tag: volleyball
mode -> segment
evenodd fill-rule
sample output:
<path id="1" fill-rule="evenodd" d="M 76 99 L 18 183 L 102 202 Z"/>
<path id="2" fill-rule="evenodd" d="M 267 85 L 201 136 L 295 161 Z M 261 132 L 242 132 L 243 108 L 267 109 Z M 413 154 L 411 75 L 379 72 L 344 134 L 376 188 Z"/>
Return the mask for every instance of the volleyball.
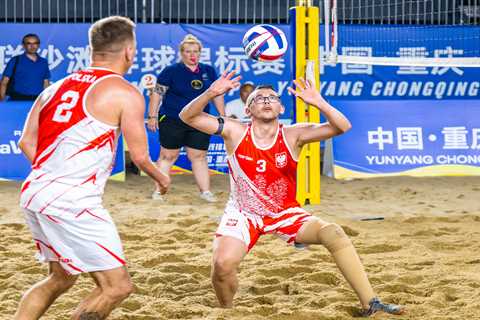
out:
<path id="1" fill-rule="evenodd" d="M 257 25 L 249 29 L 245 34 L 243 40 L 243 45 L 246 55 L 252 59 L 267 62 L 276 60 L 282 57 L 286 52 L 288 45 L 284 32 L 278 28 L 274 26 L 266 24 L 260 24 L 262 25 Z"/>

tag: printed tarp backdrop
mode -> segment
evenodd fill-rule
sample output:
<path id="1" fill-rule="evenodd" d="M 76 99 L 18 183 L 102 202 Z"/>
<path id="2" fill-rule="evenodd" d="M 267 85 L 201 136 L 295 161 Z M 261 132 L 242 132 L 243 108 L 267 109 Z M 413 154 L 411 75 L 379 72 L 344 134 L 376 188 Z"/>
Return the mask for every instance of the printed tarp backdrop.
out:
<path id="1" fill-rule="evenodd" d="M 480 119 L 479 95 L 480 89 L 479 70 L 471 68 L 445 67 L 386 67 L 348 64 L 340 64 L 334 67 L 321 66 L 321 90 L 324 97 L 350 117 L 354 129 L 333 141 L 334 171 L 337 178 L 390 174 L 480 174 Z M 188 32 L 196 35 L 203 43 L 201 62 L 213 65 L 219 74 L 228 67 L 241 71 L 244 81 L 274 84 L 287 108 L 281 122 L 290 123 L 293 116 L 292 101 L 286 90 L 291 81 L 290 54 L 272 63 L 255 62 L 244 55 L 241 42 L 244 34 L 252 25 L 232 25 L 138 24 L 137 29 L 138 44 L 136 62 L 126 77 L 142 91 L 141 78 L 147 74 L 157 74 L 166 66 L 178 60 L 178 44 Z M 0 73 L 4 70 L 7 61 L 22 50 L 20 43 L 24 34 L 36 32 L 42 41 L 40 54 L 48 59 L 54 82 L 89 65 L 87 32 L 89 24 L 0 24 Z M 23 179 L 28 172 L 28 163 L 18 151 L 17 143 L 29 107 L 14 107 L 10 101 L 0 104 L 3 114 L 0 132 L 0 179 Z M 480 45 L 474 41 L 467 43 L 459 42 L 438 40 L 435 36 L 439 28 L 426 26 L 421 29 L 427 38 L 422 48 L 413 50 L 416 54 L 443 57 L 461 56 Z M 379 26 L 377 35 L 361 32 L 362 25 L 339 26 L 340 38 L 344 32 L 360 31 L 364 45 L 372 37 L 371 46 L 361 45 L 367 57 L 376 51 L 376 46 L 390 46 L 400 55 L 413 53 L 408 49 L 409 29 L 395 26 L 399 42 L 381 43 L 372 40 L 378 38 L 380 33 L 388 33 L 390 26 Z M 227 172 L 223 140 L 214 136 L 209 151 L 209 167 L 218 172 Z M 157 134 L 149 133 L 149 142 L 152 159 L 157 159 L 159 147 Z M 190 165 L 183 152 L 176 164 L 179 170 L 190 170 Z M 464 36 L 467 27 L 443 27 L 442 31 Z M 478 39 L 480 27 L 468 27 L 468 31 Z M 238 90 L 226 96 L 226 101 L 238 98 Z M 289 38 L 290 31 L 287 25 L 278 25 Z M 411 170 L 437 166 L 434 170 Z M 347 53 L 352 47 L 342 47 Z"/>

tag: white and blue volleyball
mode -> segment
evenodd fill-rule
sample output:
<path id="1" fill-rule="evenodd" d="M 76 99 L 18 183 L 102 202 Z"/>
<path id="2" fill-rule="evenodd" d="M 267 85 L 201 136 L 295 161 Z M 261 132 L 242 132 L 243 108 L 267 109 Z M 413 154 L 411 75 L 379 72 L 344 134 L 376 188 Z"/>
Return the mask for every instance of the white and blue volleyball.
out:
<path id="1" fill-rule="evenodd" d="M 249 29 L 245 34 L 243 40 L 243 45 L 246 55 L 254 60 L 265 61 L 265 62 L 277 60 L 286 53 L 288 45 L 285 34 L 278 28 L 274 26 L 266 24 L 260 24 L 262 25 L 257 25 Z"/>

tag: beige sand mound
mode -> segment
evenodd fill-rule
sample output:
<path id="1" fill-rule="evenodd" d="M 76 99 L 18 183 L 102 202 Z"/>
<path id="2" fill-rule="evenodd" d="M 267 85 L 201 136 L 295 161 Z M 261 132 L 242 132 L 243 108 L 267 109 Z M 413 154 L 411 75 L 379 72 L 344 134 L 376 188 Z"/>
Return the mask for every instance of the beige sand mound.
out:
<path id="1" fill-rule="evenodd" d="M 221 199 L 219 204 L 206 204 L 199 199 L 191 176 L 174 177 L 173 186 L 164 204 L 148 200 L 152 185 L 147 177 L 130 176 L 127 183 L 112 183 L 107 187 L 105 202 L 116 222 L 123 241 L 131 275 L 138 290 L 112 314 L 111 319 L 272 319 L 289 320 L 348 319 L 358 313 L 358 303 L 355 296 L 343 279 L 326 250 L 319 246 L 297 251 L 271 236 L 265 236 L 246 258 L 240 270 L 240 288 L 235 300 L 236 306 L 233 310 L 219 310 L 210 282 L 211 245 L 218 218 L 228 195 L 228 182 L 225 176 L 213 176 L 213 189 Z M 307 208 L 317 216 L 341 224 L 352 238 L 365 265 L 375 289 L 383 300 L 407 305 L 408 314 L 395 319 L 480 319 L 480 203 L 479 198 L 480 178 L 394 178 L 341 182 L 325 178 L 322 182 L 322 205 Z M 11 319 L 21 295 L 31 285 L 45 276 L 46 267 L 36 262 L 33 257 L 35 250 L 17 204 L 19 183 L 0 182 L 0 319 Z M 75 287 L 51 307 L 44 319 L 67 319 L 78 302 L 94 286 L 88 276 L 82 276 Z M 361 221 L 362 218 L 380 216 L 386 220 Z"/>

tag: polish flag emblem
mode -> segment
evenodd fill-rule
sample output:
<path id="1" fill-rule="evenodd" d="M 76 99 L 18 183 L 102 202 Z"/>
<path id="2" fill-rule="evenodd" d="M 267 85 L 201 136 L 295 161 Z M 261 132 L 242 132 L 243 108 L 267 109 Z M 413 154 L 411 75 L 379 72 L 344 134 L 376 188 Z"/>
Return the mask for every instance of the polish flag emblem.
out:
<path id="1" fill-rule="evenodd" d="M 285 167 L 287 164 L 287 156 L 286 152 L 281 152 L 283 153 L 279 153 L 275 154 L 275 157 L 276 167 L 279 168 Z"/>

